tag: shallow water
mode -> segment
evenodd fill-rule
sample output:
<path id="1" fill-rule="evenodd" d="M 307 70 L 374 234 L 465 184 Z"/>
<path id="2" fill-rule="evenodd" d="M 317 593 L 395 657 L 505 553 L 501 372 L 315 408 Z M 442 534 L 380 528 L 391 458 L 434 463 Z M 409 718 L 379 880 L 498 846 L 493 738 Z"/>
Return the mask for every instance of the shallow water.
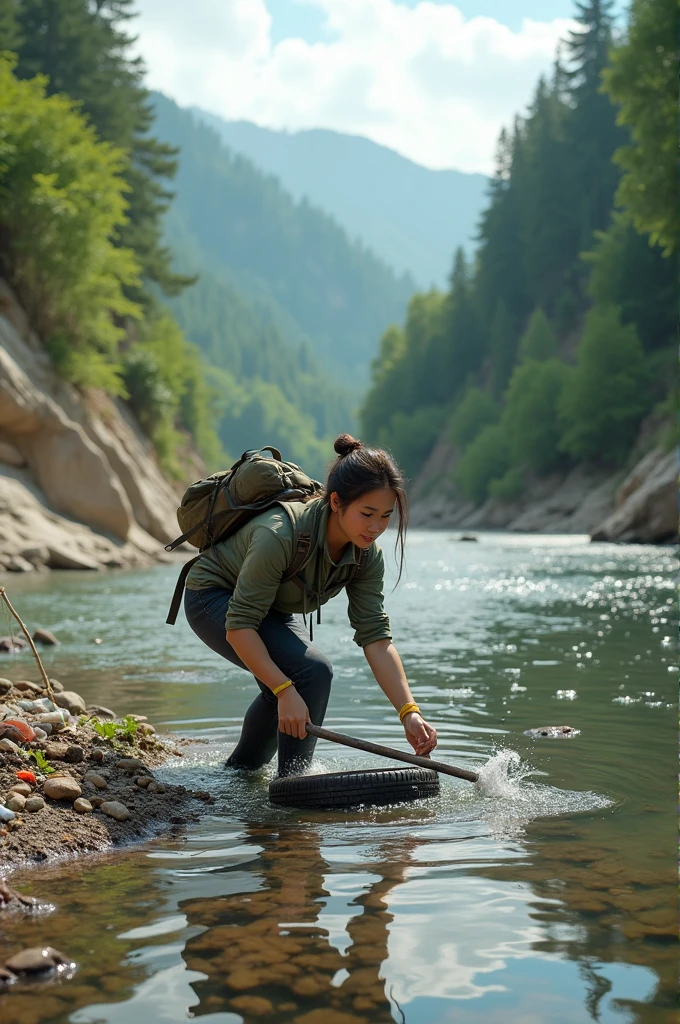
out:
<path id="1" fill-rule="evenodd" d="M 154 1024 L 203 1017 L 212 1024 L 295 1022 L 315 1024 L 406 1021 L 411 1024 L 635 1022 L 665 1024 L 675 1018 L 674 768 L 677 665 L 673 595 L 674 556 L 670 549 L 589 544 L 584 538 L 483 535 L 477 544 L 455 542 L 456 534 L 415 532 L 409 540 L 407 577 L 388 599 L 394 634 L 418 702 L 439 732 L 438 759 L 484 772 L 482 788 L 442 776 L 439 798 L 403 807 L 348 812 L 301 812 L 272 807 L 266 798 L 267 773 L 242 778 L 222 769 L 253 690 L 249 677 L 203 648 L 185 624 L 163 625 L 177 570 L 6 579 L 8 592 L 31 625 L 52 628 L 64 642 L 44 655 L 50 672 L 93 701 L 147 715 L 155 724 L 201 740 L 165 776 L 214 793 L 217 801 L 200 823 L 120 855 L 17 874 L 15 883 L 58 907 L 49 916 L 1 921 L 0 950 L 46 941 L 69 953 L 81 966 L 73 979 L 39 988 L 19 987 L 0 997 L 2 1024 Z M 401 728 L 352 640 L 341 598 L 326 608 L 317 639 L 336 667 L 327 727 L 403 747 Z M 320 742 L 315 771 L 384 764 L 378 758 Z M 533 739 L 524 730 L 565 723 L 580 731 L 571 739 Z M 0 674 L 35 676 L 30 660 L 24 654 L 0 664 Z"/>

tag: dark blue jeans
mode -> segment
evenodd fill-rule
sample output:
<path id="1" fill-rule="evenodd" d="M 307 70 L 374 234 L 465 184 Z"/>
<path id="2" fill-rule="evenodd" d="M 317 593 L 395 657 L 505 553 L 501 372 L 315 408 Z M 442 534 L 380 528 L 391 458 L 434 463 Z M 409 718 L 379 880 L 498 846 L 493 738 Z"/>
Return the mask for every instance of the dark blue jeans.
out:
<path id="1" fill-rule="evenodd" d="M 311 641 L 308 632 L 298 618 L 271 610 L 262 622 L 258 631 L 272 660 L 285 675 L 292 680 L 307 705 L 313 723 L 320 726 L 323 722 L 330 693 L 333 669 L 327 658 Z M 310 765 L 317 739 L 309 736 L 302 741 L 278 731 L 278 700 L 264 684 L 257 680 L 260 692 L 246 712 L 239 742 L 227 761 L 228 766 L 256 769 L 271 761 L 278 748 L 278 770 L 280 775 L 297 774 Z M 204 590 L 186 590 L 184 602 L 185 613 L 190 626 L 200 639 L 219 655 L 242 668 L 248 670 L 226 639 L 225 618 L 232 591 L 217 587 Z"/>

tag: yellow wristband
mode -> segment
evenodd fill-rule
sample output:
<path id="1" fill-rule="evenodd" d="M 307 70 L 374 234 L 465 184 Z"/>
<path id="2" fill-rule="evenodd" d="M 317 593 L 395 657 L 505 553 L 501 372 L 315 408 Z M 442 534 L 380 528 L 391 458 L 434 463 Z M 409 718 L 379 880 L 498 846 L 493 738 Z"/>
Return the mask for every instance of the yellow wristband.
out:
<path id="1" fill-rule="evenodd" d="M 399 713 L 400 722 L 403 722 L 404 717 L 408 714 L 413 712 L 420 713 L 420 710 L 417 704 L 413 702 L 409 702 L 404 704 L 400 710 Z"/>
<path id="2" fill-rule="evenodd" d="M 290 686 L 294 685 L 292 680 L 288 680 L 272 690 L 273 695 L 277 695 Z"/>

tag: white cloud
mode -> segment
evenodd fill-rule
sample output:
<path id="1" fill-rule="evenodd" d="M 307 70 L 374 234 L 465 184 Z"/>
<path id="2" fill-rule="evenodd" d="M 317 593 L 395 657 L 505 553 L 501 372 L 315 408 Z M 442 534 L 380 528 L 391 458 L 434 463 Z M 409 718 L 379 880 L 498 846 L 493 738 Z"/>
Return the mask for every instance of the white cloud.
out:
<path id="1" fill-rule="evenodd" d="M 247 119 L 268 127 L 293 129 L 323 127 L 366 136 L 430 167 L 490 172 L 497 135 L 529 101 L 540 73 L 549 73 L 558 41 L 574 23 L 563 19 L 542 22 L 526 19 L 517 32 L 489 17 L 465 18 L 455 6 L 422 1 L 412 8 L 392 0 L 301 0 L 323 11 L 327 31 L 322 41 L 312 43 L 293 37 L 272 43 L 271 18 L 264 0 L 194 0 L 189 5 L 173 0 L 139 0 L 139 50 L 148 65 L 148 83 L 186 105 L 195 104 L 228 119 Z"/>

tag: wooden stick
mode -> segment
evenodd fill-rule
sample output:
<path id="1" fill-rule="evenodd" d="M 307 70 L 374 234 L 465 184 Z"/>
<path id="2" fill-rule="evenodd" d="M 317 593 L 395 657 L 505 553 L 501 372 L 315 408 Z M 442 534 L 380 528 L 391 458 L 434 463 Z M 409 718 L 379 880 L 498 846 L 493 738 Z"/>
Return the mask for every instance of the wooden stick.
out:
<path id="1" fill-rule="evenodd" d="M 404 762 L 476 783 L 479 778 L 478 773 L 446 764 L 441 762 L 400 751 L 400 750 L 347 736 L 306 722 L 306 729 L 309 734 L 317 737 L 358 749 Z"/>
<path id="2" fill-rule="evenodd" d="M 0 596 L 5 603 L 12 614 L 19 624 L 30 646 L 37 663 L 51 701 L 56 704 L 55 697 L 52 687 L 34 643 L 24 623 L 12 605 L 6 593 L 5 587 L 3 585 L 0 589 Z"/>

